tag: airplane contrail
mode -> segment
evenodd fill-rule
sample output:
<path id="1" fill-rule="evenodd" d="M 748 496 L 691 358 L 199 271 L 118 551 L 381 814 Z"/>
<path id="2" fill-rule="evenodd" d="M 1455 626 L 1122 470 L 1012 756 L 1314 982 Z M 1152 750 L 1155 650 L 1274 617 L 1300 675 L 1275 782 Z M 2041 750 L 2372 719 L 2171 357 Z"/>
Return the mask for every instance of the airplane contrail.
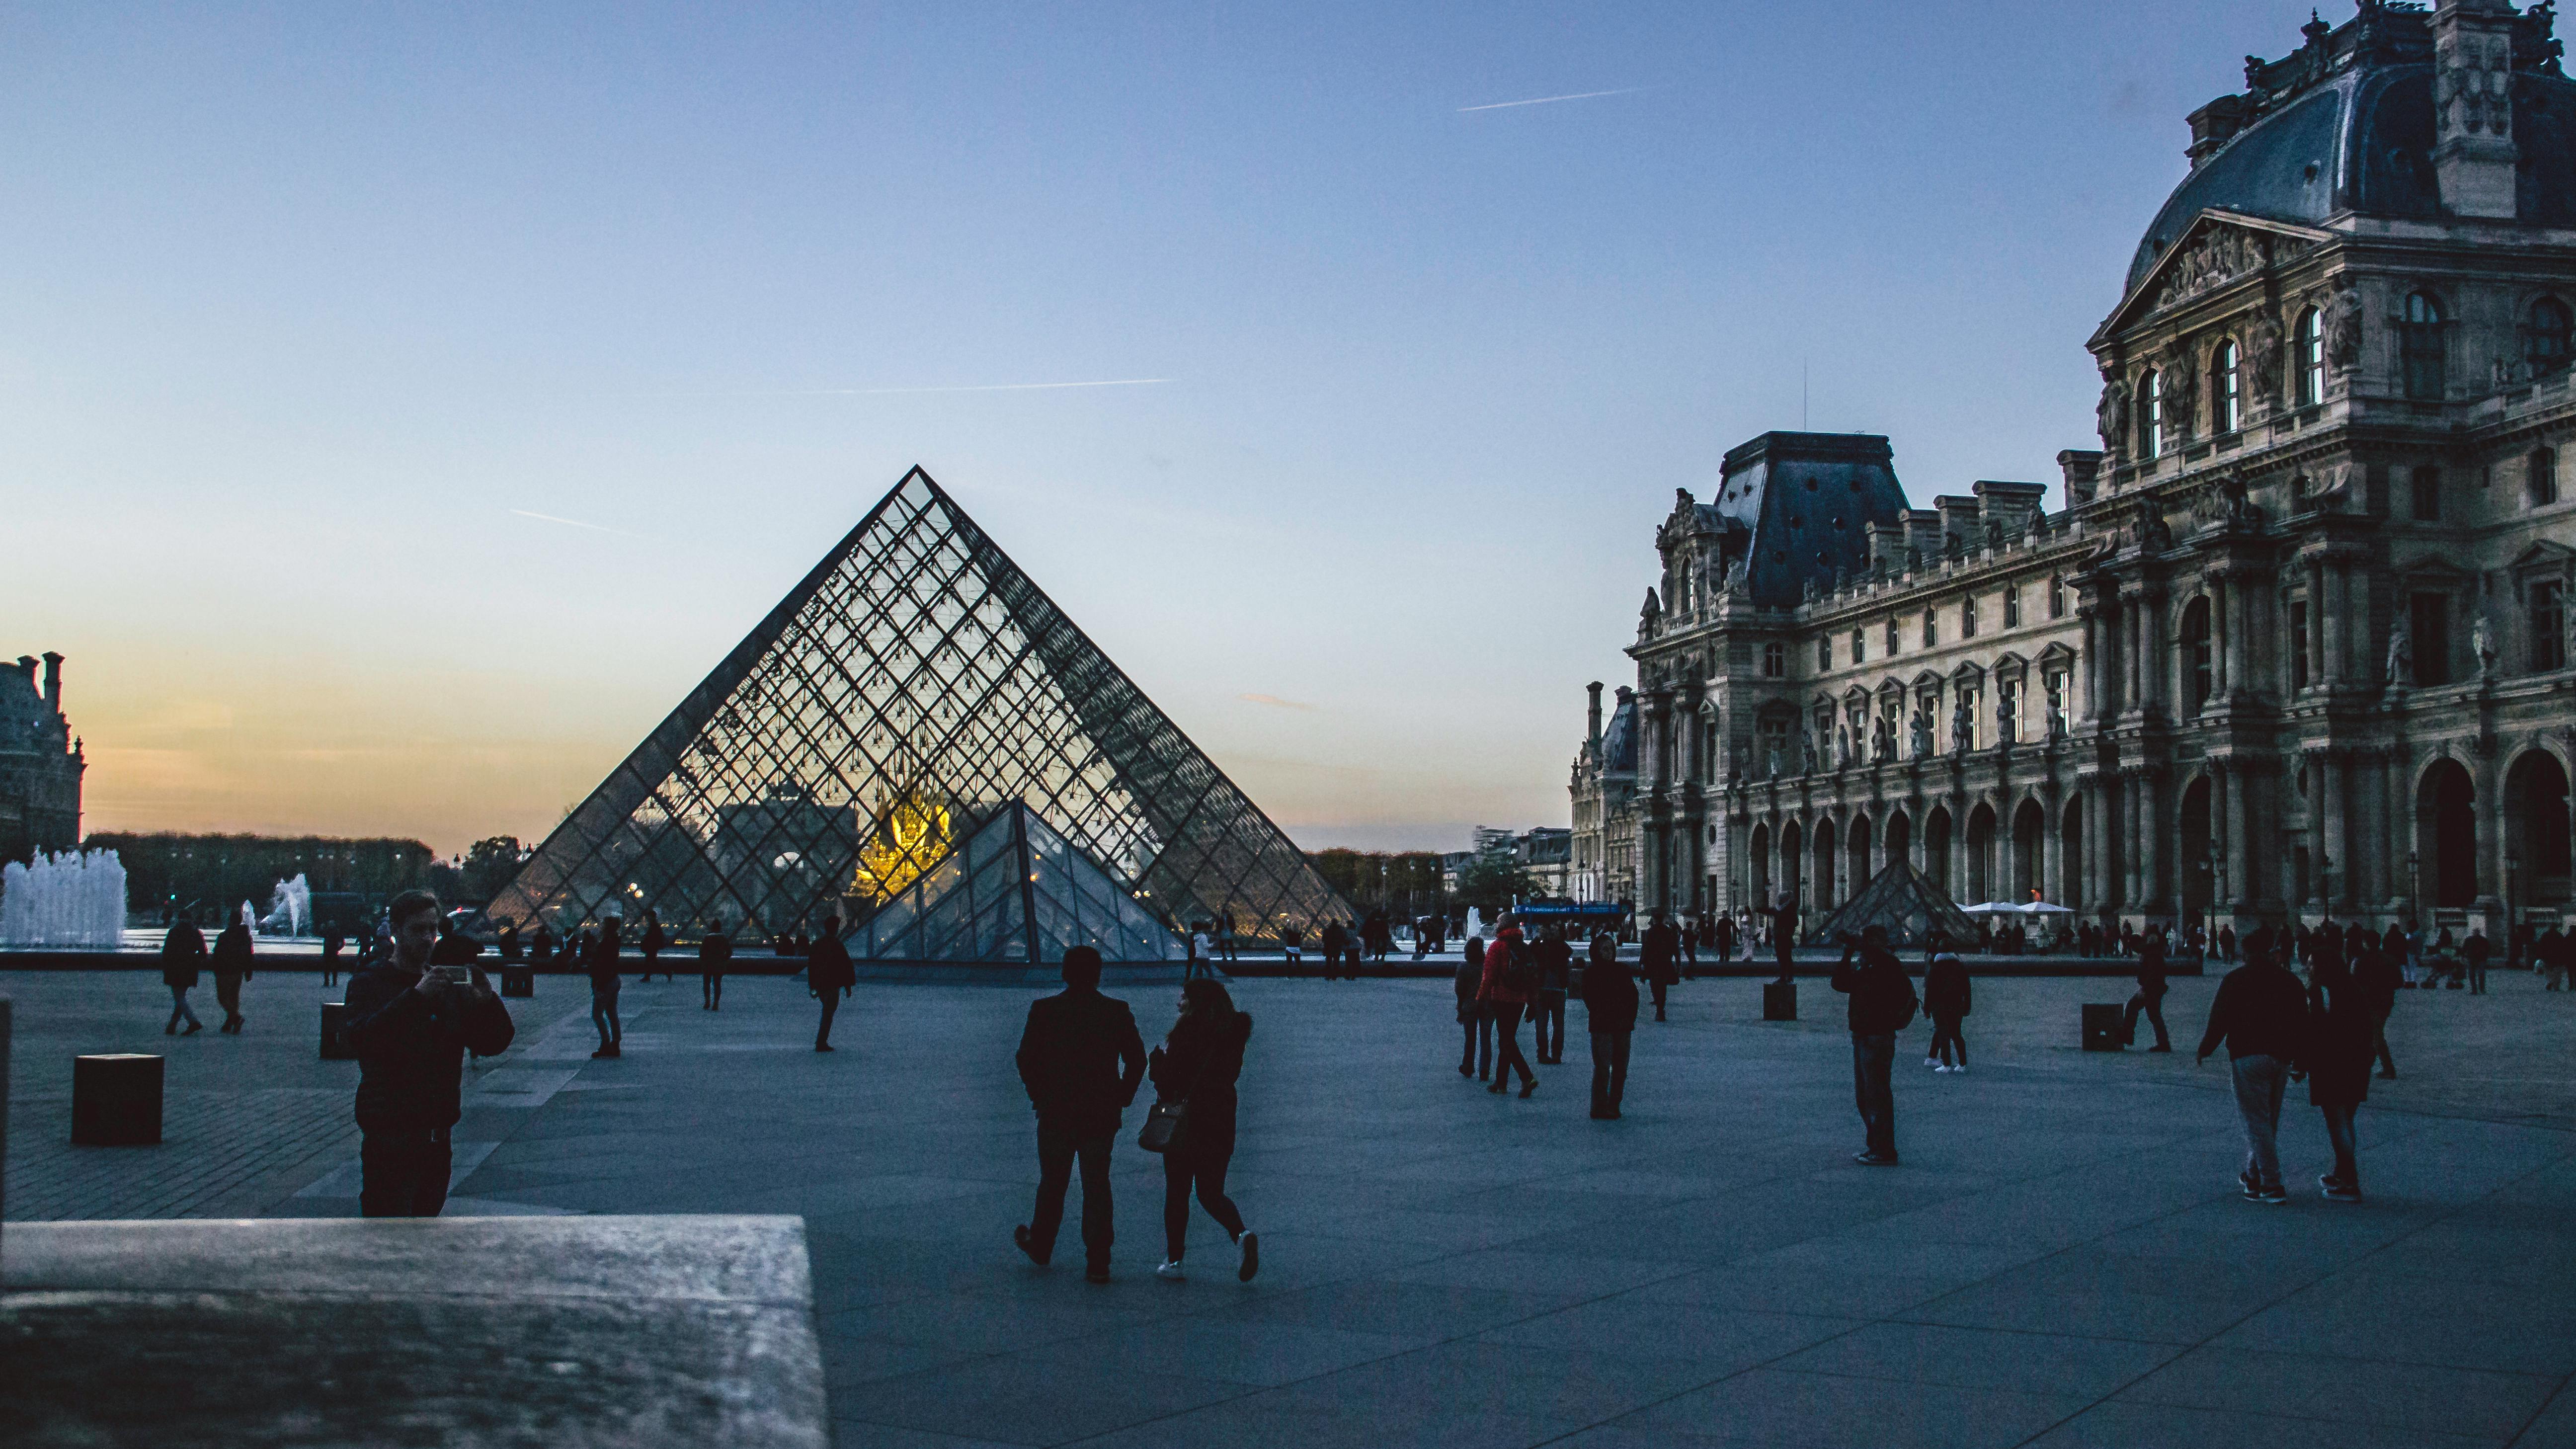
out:
<path id="1" fill-rule="evenodd" d="M 1646 86 L 1584 93 L 1577 93 L 1457 108 L 1459 113 L 1475 112 L 1638 93 L 1651 88 Z"/>
<path id="2" fill-rule="evenodd" d="M 993 392 L 1118 387 L 1164 384 L 1176 380 L 1169 378 L 1122 379 L 985 385 L 929 386 L 880 388 L 834 388 L 797 390 L 782 394 L 788 396 L 849 396 Z"/>
<path id="3" fill-rule="evenodd" d="M 515 508 L 504 510 L 517 516 L 621 536 L 635 536 L 623 530 L 587 522 Z"/>

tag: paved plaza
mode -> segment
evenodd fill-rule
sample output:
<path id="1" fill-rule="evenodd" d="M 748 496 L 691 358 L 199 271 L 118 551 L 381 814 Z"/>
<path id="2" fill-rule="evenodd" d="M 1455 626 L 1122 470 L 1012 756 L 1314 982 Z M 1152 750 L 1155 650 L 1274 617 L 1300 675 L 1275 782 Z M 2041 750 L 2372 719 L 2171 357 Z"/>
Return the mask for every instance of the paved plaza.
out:
<path id="1" fill-rule="evenodd" d="M 2320 1201 L 2325 1135 L 2298 1087 L 2285 1114 L 2286 1207 L 2243 1203 L 2232 1186 L 2240 1145 L 2223 1068 L 2190 1060 L 2216 979 L 2175 983 L 2173 1056 L 2076 1051 L 2077 1005 L 2121 997 L 2117 981 L 1981 980 L 1967 1076 L 1933 1075 L 1900 1051 L 1900 1169 L 1860 1168 L 1839 997 L 1809 980 L 1800 1024 L 1762 1024 L 1753 981 L 1685 984 L 1668 1025 L 1641 1024 L 1626 1120 L 1587 1121 L 1581 1027 L 1532 1100 L 1495 1099 L 1460 1078 L 1446 983 L 1244 980 L 1236 999 L 1256 1015 L 1232 1191 L 1265 1244 L 1260 1280 L 1237 1284 L 1220 1231 L 1196 1218 L 1190 1282 L 1160 1282 L 1160 1165 L 1121 1139 L 1117 1281 L 1085 1285 L 1070 1222 L 1053 1270 L 1031 1268 L 1008 1244 L 1034 1184 L 1033 1127 L 1010 1064 L 1028 991 L 986 986 L 862 986 L 820 1057 L 800 982 L 737 978 L 719 1015 L 700 1011 L 695 979 L 626 988 L 626 1056 L 594 1062 L 581 982 L 544 978 L 512 1051 L 471 1074 L 454 1212 L 795 1213 L 806 1219 L 834 1414 L 844 1445 L 1576 1445 L 1580 1446 L 2576 1445 L 2576 998 L 2500 972 L 2493 995 L 2404 992 L 2391 1032 L 2404 1077 L 2378 1084 L 2362 1117 L 2364 1204 Z M 248 1035 L 163 1038 L 166 999 L 152 973 L 0 973 L 16 1004 L 7 1191 L 9 1218 L 354 1214 L 353 1064 L 315 1060 L 316 975 L 265 973 L 247 989 Z M 68 1148 L 68 1057 L 93 1049 L 167 1052 L 170 1139 L 159 1149 Z M 1124 986 L 1150 1039 L 1170 1023 L 1172 986 Z"/>

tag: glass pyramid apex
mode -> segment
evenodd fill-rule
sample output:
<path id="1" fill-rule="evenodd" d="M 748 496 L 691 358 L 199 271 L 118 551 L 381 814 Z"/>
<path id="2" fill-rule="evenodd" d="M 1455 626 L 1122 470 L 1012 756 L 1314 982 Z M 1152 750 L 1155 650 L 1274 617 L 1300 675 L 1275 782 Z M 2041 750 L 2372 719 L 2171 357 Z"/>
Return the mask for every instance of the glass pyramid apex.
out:
<path id="1" fill-rule="evenodd" d="M 1230 914 L 1242 939 L 1270 940 L 1292 925 L 1309 937 L 1353 912 L 1286 837 L 920 468 L 912 469 L 547 838 L 486 911 L 495 923 L 566 928 L 652 909 L 682 932 L 716 922 L 761 933 L 816 932 L 832 914 L 854 932 L 955 856 L 1016 802 L 1039 831 L 1020 828 L 1041 860 L 1053 838 L 1169 932 Z M 1081 928 L 1040 926 L 1049 941 Z"/>

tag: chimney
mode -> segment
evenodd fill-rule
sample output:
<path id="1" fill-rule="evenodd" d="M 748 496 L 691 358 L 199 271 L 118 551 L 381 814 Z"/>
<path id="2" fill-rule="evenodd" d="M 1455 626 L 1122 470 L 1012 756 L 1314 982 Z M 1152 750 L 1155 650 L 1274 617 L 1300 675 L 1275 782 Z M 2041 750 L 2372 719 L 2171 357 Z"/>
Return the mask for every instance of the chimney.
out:
<path id="1" fill-rule="evenodd" d="M 33 656 L 19 656 L 15 662 L 16 666 L 25 677 L 31 692 L 37 688 L 37 672 L 38 660 Z"/>
<path id="2" fill-rule="evenodd" d="M 59 715 L 62 707 L 61 688 L 61 667 L 64 657 L 57 652 L 47 651 L 42 657 L 44 665 L 44 697 L 48 708 Z"/>
<path id="3" fill-rule="evenodd" d="M 2454 216 L 2511 219 L 2517 215 L 2516 172 L 2518 153 L 2513 137 L 2511 96 L 2513 8 L 2504 0 L 2441 0 L 2432 19 L 2435 56 L 2436 145 L 2433 154 L 2440 202 Z"/>
<path id="4" fill-rule="evenodd" d="M 2064 501 L 2069 507 L 2091 501 L 2095 495 L 2099 476 L 2106 455 L 2096 450 L 2063 450 L 2056 456 L 2061 469 Z"/>
<path id="5" fill-rule="evenodd" d="M 1602 682 L 1595 681 L 1588 685 L 1587 737 L 1589 744 L 1597 750 L 1602 734 Z"/>

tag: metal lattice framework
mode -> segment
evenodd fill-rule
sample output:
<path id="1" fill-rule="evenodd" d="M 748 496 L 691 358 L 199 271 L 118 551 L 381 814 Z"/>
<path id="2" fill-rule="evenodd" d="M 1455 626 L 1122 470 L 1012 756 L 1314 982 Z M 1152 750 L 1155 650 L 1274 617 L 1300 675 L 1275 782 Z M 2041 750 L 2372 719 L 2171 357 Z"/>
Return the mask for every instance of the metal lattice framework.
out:
<path id="1" fill-rule="evenodd" d="M 855 930 L 1017 801 L 1170 928 L 1231 913 L 1242 936 L 1268 940 L 1290 925 L 1309 936 L 1352 913 L 1293 843 L 1088 639 L 926 473 L 915 467 L 551 835 L 486 910 L 495 923 L 564 928 L 655 908 L 667 924 L 814 932 L 835 911 Z"/>

